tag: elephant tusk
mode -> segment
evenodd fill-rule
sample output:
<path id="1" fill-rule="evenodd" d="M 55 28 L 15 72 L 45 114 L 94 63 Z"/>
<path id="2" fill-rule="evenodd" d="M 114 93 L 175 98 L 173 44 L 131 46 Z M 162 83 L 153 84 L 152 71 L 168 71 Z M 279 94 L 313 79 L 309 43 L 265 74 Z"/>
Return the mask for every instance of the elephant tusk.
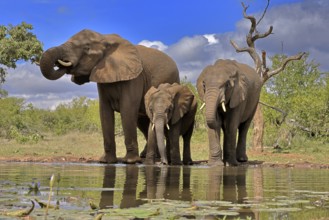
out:
<path id="1" fill-rule="evenodd" d="M 205 101 L 201 106 L 199 110 L 202 110 L 205 106 Z"/>
<path id="2" fill-rule="evenodd" d="M 224 102 L 220 103 L 222 104 L 222 108 L 225 113 L 226 111 L 225 103 Z"/>
<path id="3" fill-rule="evenodd" d="M 152 123 L 152 129 L 151 127 L 152 131 L 154 131 L 154 127 L 155 127 L 154 123 Z"/>
<path id="4" fill-rule="evenodd" d="M 166 124 L 167 129 L 170 130 L 170 128 L 168 124 Z"/>
<path id="5" fill-rule="evenodd" d="M 70 62 L 65 62 L 59 59 L 57 60 L 59 64 L 60 63 L 62 66 L 66 67 L 68 67 L 72 66 L 72 63 Z"/>

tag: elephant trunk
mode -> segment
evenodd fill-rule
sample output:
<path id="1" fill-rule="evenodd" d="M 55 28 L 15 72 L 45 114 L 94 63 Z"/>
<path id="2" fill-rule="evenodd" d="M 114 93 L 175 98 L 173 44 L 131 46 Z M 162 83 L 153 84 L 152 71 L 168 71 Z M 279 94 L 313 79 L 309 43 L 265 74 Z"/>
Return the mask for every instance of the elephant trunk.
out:
<path id="1" fill-rule="evenodd" d="M 208 127 L 212 129 L 216 129 L 217 127 L 217 122 L 218 106 L 219 104 L 224 102 L 225 101 L 224 92 L 219 90 L 215 90 L 210 89 L 212 90 L 208 90 L 205 95 L 205 102 L 206 110 L 205 117 L 206 115 L 206 120 Z M 226 109 L 223 109 L 223 111 L 226 111 Z"/>
<path id="2" fill-rule="evenodd" d="M 157 144 L 161 158 L 161 163 L 166 164 L 168 164 L 167 154 L 166 152 L 165 137 L 164 130 L 165 120 L 160 118 L 160 119 L 155 120 L 155 130 L 156 134 Z"/>
<path id="3" fill-rule="evenodd" d="M 62 77 L 66 72 L 66 68 L 61 67 L 57 67 L 59 68 L 55 70 L 54 68 L 58 60 L 62 59 L 61 55 L 62 53 L 62 48 L 60 47 L 53 47 L 44 52 L 40 60 L 40 69 L 44 77 L 50 80 L 56 80 Z"/>

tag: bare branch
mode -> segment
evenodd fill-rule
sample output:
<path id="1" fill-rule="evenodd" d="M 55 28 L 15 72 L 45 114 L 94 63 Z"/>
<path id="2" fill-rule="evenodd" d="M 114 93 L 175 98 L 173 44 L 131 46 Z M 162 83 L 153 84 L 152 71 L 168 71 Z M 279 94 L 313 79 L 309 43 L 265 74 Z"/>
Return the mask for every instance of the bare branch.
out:
<path id="1" fill-rule="evenodd" d="M 272 70 L 267 73 L 263 75 L 263 84 L 270 78 L 275 75 L 279 73 L 284 70 L 287 64 L 291 61 L 295 60 L 299 60 L 307 53 L 303 52 L 301 53 L 300 53 L 296 55 L 288 57 L 283 61 L 280 67 L 274 70 Z"/>
<path id="2" fill-rule="evenodd" d="M 259 56 L 255 50 L 255 48 L 251 47 L 238 48 L 240 47 L 232 40 L 230 40 L 232 46 L 235 48 L 236 52 L 240 53 L 241 52 L 248 52 L 254 61 L 256 68 L 257 72 L 260 74 L 261 60 Z"/>
<path id="3" fill-rule="evenodd" d="M 271 26 L 268 31 L 262 34 L 259 33 L 256 28 L 257 28 L 257 22 L 254 16 L 248 15 L 247 12 L 248 6 L 247 6 L 242 2 L 241 2 L 243 9 L 243 14 L 244 18 L 250 20 L 251 24 L 249 32 L 246 37 L 246 42 L 248 46 L 248 47 L 243 48 L 239 48 L 236 43 L 231 40 L 232 47 L 233 46 L 236 50 L 236 52 L 248 52 L 252 59 L 253 59 L 257 73 L 258 73 L 261 77 L 263 73 L 265 69 L 266 68 L 262 68 L 262 62 L 260 57 L 257 53 L 256 49 L 255 48 L 255 41 L 260 38 L 264 38 L 271 34 L 273 30 L 273 27 Z M 267 11 L 268 6 L 269 5 L 267 5 L 263 15 L 262 18 L 265 14 L 266 9 Z"/>
<path id="4" fill-rule="evenodd" d="M 249 21 L 250 19 L 251 24 L 250 31 L 249 29 L 249 34 L 251 35 L 255 32 L 257 24 L 256 25 L 256 21 L 255 17 L 247 15 L 247 13 L 246 12 L 249 6 L 245 6 L 243 2 L 241 2 L 242 6 L 244 10 L 243 9 L 243 14 L 244 18 L 248 19 Z"/>
<path id="5" fill-rule="evenodd" d="M 266 51 L 264 50 L 262 50 L 262 63 L 263 69 L 266 69 L 267 68 L 266 61 Z"/>
<path id="6" fill-rule="evenodd" d="M 253 38 L 252 36 L 252 40 L 253 42 L 260 38 L 265 38 L 271 34 L 272 34 L 273 28 L 273 26 L 270 26 L 269 30 L 263 34 L 261 34 L 257 33 Z"/>
<path id="7" fill-rule="evenodd" d="M 257 25 L 261 22 L 265 15 L 269 6 L 270 2 L 270 0 L 268 0 L 267 3 L 267 4 L 260 19 L 259 20 L 256 25 Z"/>

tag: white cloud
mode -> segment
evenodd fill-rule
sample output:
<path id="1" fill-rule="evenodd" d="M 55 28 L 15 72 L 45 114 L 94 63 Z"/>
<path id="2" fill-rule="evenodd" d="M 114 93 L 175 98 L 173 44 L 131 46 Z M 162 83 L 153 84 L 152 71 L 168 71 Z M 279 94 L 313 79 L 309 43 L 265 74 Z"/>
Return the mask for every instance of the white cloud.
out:
<path id="1" fill-rule="evenodd" d="M 147 47 L 158 49 L 158 50 L 163 51 L 167 49 L 169 47 L 160 41 L 154 41 L 144 40 L 142 41 L 137 44 L 142 45 L 143 45 Z"/>
<path id="2" fill-rule="evenodd" d="M 35 107 L 42 108 L 49 108 L 53 109 L 59 104 L 63 102 L 67 102 L 71 101 L 74 97 L 83 96 L 93 98 L 97 98 L 97 93 L 96 84 L 92 83 L 85 84 L 80 86 L 72 83 L 69 76 L 64 76 L 56 81 L 52 81 L 45 79 L 42 75 L 38 66 L 28 63 L 18 64 L 16 69 L 9 69 L 3 88 L 8 91 L 10 96 L 21 98 L 25 99 L 27 103 L 32 103 Z"/>
<path id="3" fill-rule="evenodd" d="M 216 35 L 214 34 L 204 34 L 206 35 L 202 35 L 208 40 L 208 43 L 209 45 L 218 43 L 219 42 L 217 38 L 216 40 Z"/>

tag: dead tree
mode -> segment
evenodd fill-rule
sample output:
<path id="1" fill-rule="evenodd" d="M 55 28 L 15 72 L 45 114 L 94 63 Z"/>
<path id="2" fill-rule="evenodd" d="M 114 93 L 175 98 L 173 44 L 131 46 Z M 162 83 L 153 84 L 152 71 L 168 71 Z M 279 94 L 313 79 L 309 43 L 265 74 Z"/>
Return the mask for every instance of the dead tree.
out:
<path id="1" fill-rule="evenodd" d="M 264 33 L 258 33 L 257 26 L 265 15 L 270 2 L 270 0 L 268 0 L 267 5 L 261 17 L 257 23 L 256 17 L 247 14 L 248 5 L 247 7 L 243 2 L 242 4 L 243 10 L 243 14 L 244 18 L 249 20 L 251 24 L 249 32 L 246 36 L 247 47 L 240 48 L 233 40 L 230 41 L 232 45 L 238 53 L 243 52 L 248 52 L 254 62 L 256 72 L 258 73 L 262 80 L 263 85 L 268 79 L 284 70 L 287 64 L 291 61 L 295 60 L 299 60 L 304 56 L 305 52 L 300 53 L 296 55 L 288 57 L 282 62 L 279 68 L 272 70 L 269 69 L 266 64 L 266 51 L 262 50 L 261 57 L 257 52 L 255 46 L 256 40 L 260 39 L 265 38 L 272 34 L 273 26 L 270 26 L 268 30 Z M 258 105 L 254 118 L 253 144 L 253 150 L 259 152 L 263 152 L 263 134 L 264 122 L 263 115 L 261 111 L 260 106 Z"/>

